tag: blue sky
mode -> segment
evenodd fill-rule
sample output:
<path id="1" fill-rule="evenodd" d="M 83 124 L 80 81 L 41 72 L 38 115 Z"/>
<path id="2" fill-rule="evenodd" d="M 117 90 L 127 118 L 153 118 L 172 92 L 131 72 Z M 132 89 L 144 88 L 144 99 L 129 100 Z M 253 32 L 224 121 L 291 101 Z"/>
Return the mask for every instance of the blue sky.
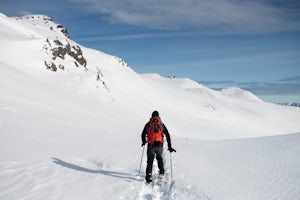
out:
<path id="1" fill-rule="evenodd" d="M 300 1 L 294 0 L 158 0 L 64 0 L 42 1 L 38 0 L 0 0 L 0 11 L 8 16 L 19 16 L 29 14 L 42 14 L 47 15 L 67 28 L 72 39 L 85 46 L 103 51 L 123 58 L 137 73 L 158 73 L 165 76 L 187 77 L 200 82 L 207 86 L 218 89 L 223 87 L 236 86 L 246 89 L 269 101 L 300 101 Z"/>

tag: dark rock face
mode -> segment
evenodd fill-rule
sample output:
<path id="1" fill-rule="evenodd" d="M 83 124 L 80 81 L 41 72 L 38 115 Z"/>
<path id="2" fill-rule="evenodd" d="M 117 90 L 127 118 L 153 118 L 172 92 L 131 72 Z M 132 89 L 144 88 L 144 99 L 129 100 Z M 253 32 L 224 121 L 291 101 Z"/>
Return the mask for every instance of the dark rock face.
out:
<path id="1" fill-rule="evenodd" d="M 58 58 L 62 59 L 66 59 L 66 55 L 70 56 L 74 61 L 75 66 L 78 67 L 82 66 L 83 67 L 87 70 L 87 60 L 84 58 L 83 53 L 81 49 L 78 45 L 71 45 L 67 39 L 65 42 L 63 42 L 57 39 L 52 41 L 51 42 L 48 38 L 43 48 L 45 50 L 49 53 L 50 51 L 51 57 L 51 61 L 45 62 L 46 68 L 52 71 L 57 71 L 58 68 L 62 70 L 66 67 L 60 64 L 57 68 L 55 62 Z"/>
<path id="2" fill-rule="evenodd" d="M 57 71 L 57 68 L 55 64 L 54 63 L 50 63 L 50 64 L 45 61 L 44 62 L 45 64 L 47 69 L 55 72 Z"/>
<path id="3" fill-rule="evenodd" d="M 69 35 L 67 29 L 65 28 L 61 25 L 57 25 L 57 29 L 59 29 L 68 39 L 69 37 Z"/>

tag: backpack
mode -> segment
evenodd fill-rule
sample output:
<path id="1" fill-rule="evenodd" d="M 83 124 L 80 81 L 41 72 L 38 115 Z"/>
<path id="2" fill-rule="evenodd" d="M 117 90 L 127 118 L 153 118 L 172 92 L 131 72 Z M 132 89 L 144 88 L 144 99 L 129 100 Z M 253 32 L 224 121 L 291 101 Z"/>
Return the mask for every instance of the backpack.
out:
<path id="1" fill-rule="evenodd" d="M 163 144 L 164 139 L 163 132 L 162 121 L 161 123 L 160 117 L 152 117 L 150 120 L 149 124 L 150 124 L 148 131 L 148 143 L 154 146 L 162 146 Z"/>

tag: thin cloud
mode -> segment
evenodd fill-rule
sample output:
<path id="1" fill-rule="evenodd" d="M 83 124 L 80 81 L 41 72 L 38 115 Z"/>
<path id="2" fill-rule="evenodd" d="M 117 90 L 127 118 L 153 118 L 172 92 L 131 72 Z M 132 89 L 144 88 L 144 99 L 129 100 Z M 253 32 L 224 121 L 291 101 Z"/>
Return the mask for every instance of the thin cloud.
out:
<path id="1" fill-rule="evenodd" d="M 133 34 L 115 35 L 94 36 L 88 36 L 81 39 L 81 41 L 89 41 L 87 42 L 96 41 L 111 41 L 130 40 L 145 39 L 162 38 L 179 37 L 190 36 L 195 34 L 197 33 L 190 32 L 186 33 L 176 32 L 170 32 L 166 33 L 149 33 Z"/>
<path id="2" fill-rule="evenodd" d="M 300 84 L 286 83 L 282 84 L 278 83 L 263 83 L 265 84 L 254 85 L 250 85 L 242 88 L 251 92 L 258 95 L 279 95 L 277 94 L 284 95 L 300 95 Z"/>
<path id="3" fill-rule="evenodd" d="M 111 23 L 119 23 L 153 28 L 168 29 L 196 28 L 206 30 L 208 29 L 217 31 L 247 33 L 262 33 L 292 30 L 300 30 L 299 13 L 299 8 L 289 7 L 284 4 L 266 3 L 259 1 L 229 0 L 196 0 L 150 0 L 146 1 L 134 0 L 68 0 L 70 1 L 80 3 L 84 6 L 86 12 L 97 14 L 101 14 L 103 18 Z"/>
<path id="4" fill-rule="evenodd" d="M 285 78 L 279 81 L 286 82 L 296 82 L 300 83 L 300 76 L 295 76 L 297 77 L 291 77 Z"/>
<path id="5" fill-rule="evenodd" d="M 28 11 L 23 10 L 19 12 L 19 15 L 22 16 L 28 15 L 32 15 L 35 14 L 29 11 Z"/>

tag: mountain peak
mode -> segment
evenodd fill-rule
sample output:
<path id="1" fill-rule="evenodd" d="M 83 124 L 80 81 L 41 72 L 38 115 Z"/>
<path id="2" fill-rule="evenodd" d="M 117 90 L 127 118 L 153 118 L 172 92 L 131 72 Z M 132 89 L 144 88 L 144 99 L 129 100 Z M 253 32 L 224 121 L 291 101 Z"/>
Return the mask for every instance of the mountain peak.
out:
<path id="1" fill-rule="evenodd" d="M 15 20 L 20 21 L 27 24 L 38 27 L 42 29 L 47 30 L 47 29 L 52 32 L 61 32 L 65 37 L 69 38 L 68 32 L 66 28 L 63 25 L 53 22 L 53 20 L 49 17 L 45 15 L 24 15 L 26 16 L 17 17 L 13 17 Z"/>

